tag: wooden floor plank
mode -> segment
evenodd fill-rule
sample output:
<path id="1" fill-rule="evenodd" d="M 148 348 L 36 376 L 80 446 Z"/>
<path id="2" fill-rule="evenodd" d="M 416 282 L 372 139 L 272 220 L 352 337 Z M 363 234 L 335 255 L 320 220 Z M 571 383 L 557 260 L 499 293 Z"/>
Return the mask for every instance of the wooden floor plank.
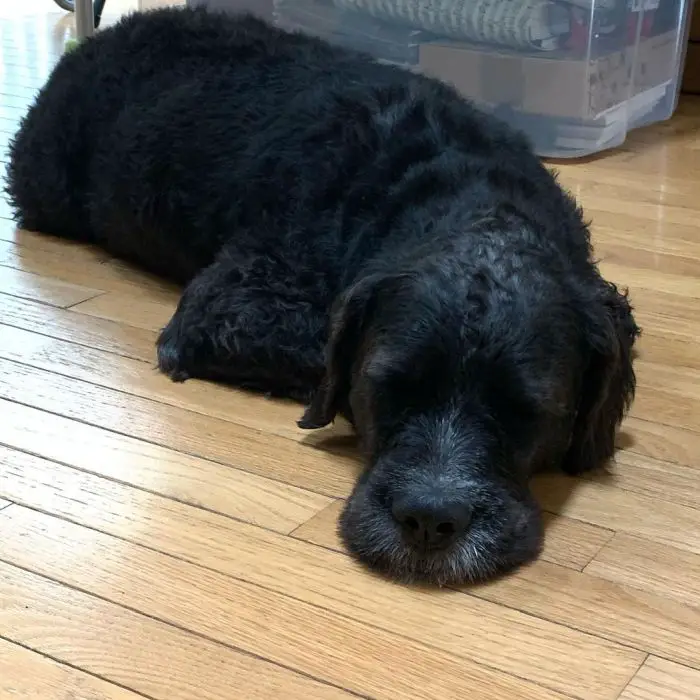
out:
<path id="1" fill-rule="evenodd" d="M 637 398 L 632 410 L 632 416 L 692 429 L 697 425 L 696 416 L 700 416 L 700 366 L 693 368 L 700 360 L 695 359 L 683 361 L 683 357 L 677 358 L 667 353 L 663 356 L 666 362 L 674 362 L 672 367 L 661 364 L 650 364 L 646 361 L 638 363 L 637 368 L 639 387 Z M 166 303 L 149 299 L 138 301 L 132 294 L 112 293 L 98 296 L 73 307 L 74 311 L 139 328 L 156 331 L 165 326 L 175 310 L 176 302 Z M 695 350 L 695 345 L 676 341 L 676 351 L 696 359 L 698 354 Z M 153 350 L 144 348 L 144 355 Z M 665 381 L 666 374 L 672 381 Z M 646 337 L 641 342 L 643 348 Z M 684 376 L 676 378 L 679 373 Z"/>
<path id="2" fill-rule="evenodd" d="M 486 700 L 512 700 L 513 696 L 525 700 L 562 700 L 563 695 L 432 647 L 397 636 L 332 612 L 122 541 L 118 541 L 97 532 L 15 506 L 0 517 L 0 535 L 3 539 L 2 559 L 71 586 L 140 611 L 145 610 L 154 617 L 329 682 L 339 682 L 358 693 L 389 700 L 418 697 L 441 700 L 448 694 Z M 599 677 L 589 674 L 597 691 L 586 697 L 616 697 L 609 691 L 630 679 L 640 662 L 637 653 L 599 649 L 598 668 L 606 670 Z M 569 689 L 573 679 L 566 679 Z"/>
<path id="3" fill-rule="evenodd" d="M 697 401 L 700 397 L 700 372 L 686 367 L 673 366 L 668 363 L 658 364 L 641 360 L 636 363 L 635 369 L 640 384 L 647 389 L 658 391 L 662 388 L 676 396 Z M 695 418 L 700 419 L 700 412 L 692 414 Z"/>
<path id="4" fill-rule="evenodd" d="M 568 188 L 575 191 L 577 197 L 581 197 L 588 201 L 588 207 L 595 207 L 598 196 L 609 196 L 611 187 L 619 195 L 627 200 L 642 201 L 647 203 L 665 206 L 697 207 L 696 193 L 693 181 L 687 178 L 670 176 L 656 180 L 649 177 L 647 173 L 628 170 L 623 172 L 607 167 L 604 161 L 598 163 L 592 162 L 589 167 L 582 168 L 575 162 L 569 165 L 561 165 L 556 169 L 565 180 Z M 601 215 L 593 220 L 593 229 L 597 237 L 607 236 L 608 229 L 604 229 L 605 217 Z M 632 208 L 623 212 L 618 217 L 632 217 L 632 221 L 638 221 Z M 673 122 L 674 126 L 683 125 L 684 117 L 679 115 L 678 119 Z M 616 220 L 614 230 L 624 230 L 624 226 Z M 691 123 L 695 124 L 694 118 Z"/>
<path id="5" fill-rule="evenodd" d="M 677 548 L 618 532 L 597 554 L 584 571 L 588 573 L 612 581 L 663 596 L 700 609 L 700 555 L 688 552 Z"/>
<path id="6" fill-rule="evenodd" d="M 10 486 L 16 498 L 41 509 L 143 545 L 149 546 L 249 582 L 369 624 L 378 624 L 392 632 L 472 660 L 524 677 L 565 692 L 572 684 L 587 697 L 606 697 L 641 659 L 634 651 L 513 612 L 455 592 L 437 593 L 424 601 L 420 591 L 399 587 L 369 576 L 346 556 L 292 540 L 241 523 L 150 499 L 149 511 L 135 506 L 146 501 L 135 495 L 114 499 L 107 514 L 91 507 L 89 494 L 79 490 L 73 498 L 47 484 L 35 481 L 32 489 Z M 14 521 L 26 530 L 18 545 L 26 552 L 33 537 L 43 537 L 28 531 L 37 519 L 16 505 Z M 0 522 L 0 533 L 6 533 L 6 556 L 23 566 L 30 561 L 10 544 L 8 518 Z M 522 666 L 516 649 L 529 644 L 529 659 Z M 50 518 L 52 530 L 72 533 L 72 529 Z M 383 616 L 388 594 L 392 602 L 393 616 Z M 481 641 L 473 647 L 464 641 L 473 634 Z M 590 675 L 593 667 L 607 669 L 600 677 Z M 262 554 L 265 567 L 254 564 Z"/>
<path id="7" fill-rule="evenodd" d="M 700 355 L 697 351 L 697 343 L 677 338 L 673 338 L 663 334 L 656 334 L 647 330 L 639 341 L 638 357 L 644 361 L 658 365 L 668 365 L 681 368 L 688 368 L 696 371 L 700 370 Z"/>
<path id="8" fill-rule="evenodd" d="M 644 419 L 653 419 L 678 427 L 692 429 L 697 425 L 696 416 L 700 414 L 700 371 L 640 362 L 640 386 L 632 415 Z M 141 338 L 129 329 L 127 333 L 127 342 L 123 348 L 115 344 L 110 325 L 105 328 L 105 333 L 108 337 L 102 345 L 105 349 L 138 356 L 141 360 L 153 355 L 155 334 Z M 44 329 L 36 317 L 41 315 L 41 309 L 18 309 L 6 302 L 12 323 L 33 330 Z M 87 343 L 95 334 L 89 323 L 76 322 L 69 313 L 68 317 L 51 318 L 55 325 L 61 324 L 57 331 L 61 337 L 82 340 L 81 335 L 77 335 L 75 326 L 89 328 L 90 338 L 84 338 Z M 254 426 L 277 432 L 281 429 L 299 436 L 303 433 L 295 427 L 296 416 L 289 411 L 285 420 L 271 413 L 264 426 L 258 423 Z M 145 395 L 141 388 L 160 380 L 144 367 L 134 365 L 131 371 L 140 372 L 136 393 Z M 105 364 L 117 362 L 113 358 L 101 359 L 98 353 L 92 353 L 92 369 L 102 375 Z M 72 355 L 71 348 L 64 345 L 53 366 L 48 366 L 45 359 L 43 366 L 53 371 L 61 356 Z M 247 423 L 252 416 L 268 415 L 257 411 L 251 415 L 246 406 L 241 405 L 242 420 Z M 180 397 L 184 394 L 161 382 L 160 386 L 172 396 Z M 61 370 L 75 376 L 75 370 L 70 371 L 70 363 L 63 361 Z M 214 396 L 224 394 L 217 386 L 212 392 Z M 44 357 L 49 358 L 54 356 L 45 352 Z M 85 377 L 85 368 L 81 366 L 81 372 Z M 87 376 L 88 380 L 93 381 L 94 377 Z M 99 323 L 111 324 L 110 320 Z M 4 300 L 0 297 L 0 308 Z"/>
<path id="9" fill-rule="evenodd" d="M 620 244 L 603 239 L 596 245 L 595 251 L 596 257 L 618 267 L 623 266 L 632 266 L 639 270 L 647 270 L 689 278 L 700 277 L 700 259 L 692 255 L 685 255 L 641 248 L 637 246 Z"/>
<path id="10" fill-rule="evenodd" d="M 53 275 L 65 281 L 89 284 L 99 284 L 100 288 L 121 293 L 119 295 L 96 300 L 94 310 L 88 305 L 80 309 L 95 315 L 118 320 L 138 326 L 146 326 L 152 329 L 160 328 L 174 308 L 177 298 L 177 289 L 143 274 L 122 263 L 105 260 L 103 253 L 84 246 L 74 248 L 62 241 L 23 232 L 27 240 L 25 246 L 20 246 L 4 243 L 4 248 L 0 243 L 0 263 L 39 275 Z M 700 304 L 688 309 L 688 299 L 677 295 L 663 295 L 661 299 L 643 289 L 634 289 L 633 301 L 640 309 L 642 316 L 654 309 L 666 310 L 669 317 L 665 323 L 660 323 L 661 339 L 667 339 L 665 326 L 677 318 L 684 319 L 696 329 L 692 334 L 695 338 L 699 337 Z M 645 324 L 645 334 L 639 343 L 642 351 L 647 344 L 651 345 L 657 323 L 651 321 L 651 326 Z M 140 310 L 132 297 L 139 296 L 142 300 L 144 286 L 149 290 L 144 311 Z M 690 354 L 681 345 L 678 351 Z M 641 304 L 635 303 L 639 296 Z"/>
<path id="11" fill-rule="evenodd" d="M 619 452 L 614 463 L 606 470 L 589 474 L 586 478 L 598 483 L 636 492 L 644 495 L 669 501 L 694 508 L 700 508 L 700 491 L 697 486 L 700 475 L 700 463 L 688 465 L 659 460 L 636 454 L 630 451 L 624 450 Z"/>
<path id="12" fill-rule="evenodd" d="M 235 697 L 251 700 L 349 700 L 353 695 L 276 665 L 202 638 L 122 607 L 71 589 L 26 571 L 6 564 L 0 564 L 0 626 L 5 636 L 60 661 L 124 686 L 155 700 L 228 700 Z M 71 696 L 54 693 L 28 695 L 26 700 L 52 700 Z M 89 696 L 83 700 L 97 700 L 101 697 Z"/>
<path id="13" fill-rule="evenodd" d="M 72 244 L 62 239 L 13 229 L 13 241 L 0 240 L 0 265 L 31 274 L 54 278 L 65 282 L 97 287 L 102 290 L 123 293 L 141 300 L 146 299 L 175 306 L 180 292 L 178 287 L 138 271 L 129 266 L 117 263 L 102 250 L 88 246 Z"/>
<path id="14" fill-rule="evenodd" d="M 37 468 L 52 473 L 55 486 L 61 482 L 59 475 L 63 470 L 57 465 L 41 466 L 39 458 L 59 462 L 111 480 L 262 526 L 278 532 L 288 532 L 302 525 L 295 533 L 296 537 L 344 552 L 335 532 L 335 524 L 342 503 L 332 503 L 325 497 L 235 469 L 189 456 L 30 408 L 0 400 L 0 409 L 7 417 L 0 425 L 0 442 L 10 447 L 0 447 L 0 455 L 7 465 L 4 484 L 7 493 L 17 494 L 23 478 L 11 468 L 14 463 L 26 471 L 37 461 Z M 611 531 L 567 518 L 545 514 L 546 538 L 543 556 L 546 560 L 579 569 L 583 568 L 612 535 Z M 83 477 L 74 474 L 67 482 L 74 483 Z M 20 451 L 33 452 L 33 457 Z"/>
<path id="15" fill-rule="evenodd" d="M 26 112 L 26 104 L 22 106 L 17 104 L 5 104 L 4 101 L 0 101 L 0 117 L 5 119 L 5 121 L 10 123 L 10 127 L 13 131 L 19 127 L 19 123 Z M 0 210 L 4 217 L 11 218 L 11 211 L 9 206 Z M 9 67 L 22 68 L 16 63 L 8 63 L 5 64 Z M 7 155 L 3 154 L 2 162 L 7 162 Z"/>
<path id="16" fill-rule="evenodd" d="M 174 383 L 161 373 L 155 371 L 152 364 L 88 347 L 77 347 L 75 344 L 0 324 L 0 358 L 14 361 L 64 376 L 128 393 L 175 407 L 237 423 L 244 426 L 299 441 L 307 441 L 314 435 L 297 427 L 297 421 L 303 410 L 302 405 L 289 401 L 276 401 L 221 385 L 193 380 L 182 384 Z M 333 430 L 334 434 L 351 435 L 346 425 L 344 430 Z"/>
<path id="17" fill-rule="evenodd" d="M 663 206 L 663 214 L 665 221 L 669 224 L 677 224 L 682 226 L 693 225 L 696 221 L 697 209 L 685 206 L 661 205 L 656 202 L 646 202 L 634 201 L 634 216 L 651 222 L 658 220 L 661 207 Z M 598 196 L 592 201 L 581 203 L 592 217 L 600 212 L 629 214 L 630 208 L 629 199 L 616 197 L 610 190 Z"/>
<path id="18" fill-rule="evenodd" d="M 11 502 L 7 500 L 0 498 L 0 510 L 1 510 L 11 505 Z"/>
<path id="19" fill-rule="evenodd" d="M 330 501 L 327 497 L 218 463 L 200 459 L 159 446 L 24 406 L 0 400 L 0 413 L 4 414 L 0 426 L 0 442 L 12 448 L 99 475 L 147 491 L 282 532 L 287 532 L 306 520 Z"/>
<path id="20" fill-rule="evenodd" d="M 156 359 L 155 350 L 157 333 L 98 319 L 90 319 L 66 310 L 0 294 L 0 318 L 4 324 L 99 349 L 120 354 L 155 364 Z"/>
<path id="21" fill-rule="evenodd" d="M 635 310 L 635 314 L 638 324 L 649 333 L 696 343 L 700 337 L 700 303 L 697 299 L 684 297 L 684 295 L 667 293 L 656 290 L 650 290 L 638 287 L 632 287 L 630 294 L 630 300 Z M 640 345 L 644 342 L 642 338 Z"/>
<path id="22" fill-rule="evenodd" d="M 16 78 L 3 81 L 0 96 L 0 100 L 4 96 L 18 97 L 23 98 L 25 104 L 29 103 L 36 97 L 41 86 L 41 82 L 37 81 L 26 81 L 21 78 L 15 77 Z M 7 48 L 4 44 L 0 49 L 4 58 Z"/>
<path id="23" fill-rule="evenodd" d="M 664 595 L 664 590 L 648 587 L 649 594 L 630 589 L 621 577 L 616 583 L 604 581 L 589 574 L 582 574 L 545 561 L 541 561 L 503 580 L 490 585 L 469 589 L 470 593 L 490 601 L 520 609 L 530 614 L 565 623 L 572 627 L 641 649 L 653 650 L 657 653 L 700 668 L 700 658 L 696 653 L 700 640 L 700 611 L 681 605 Z M 333 541 L 326 529 L 321 536 L 313 531 L 315 520 L 325 520 L 323 513 L 293 533 L 298 537 L 305 537 L 328 546 Z M 322 522 L 319 529 L 325 529 L 327 524 Z"/>
<path id="24" fill-rule="evenodd" d="M 640 361 L 637 368 L 639 380 L 635 401 L 630 412 L 630 416 L 696 431 L 700 420 L 700 371 L 682 367 L 672 368 L 666 365 L 654 365 Z"/>
<path id="25" fill-rule="evenodd" d="M 625 420 L 621 434 L 618 438 L 618 444 L 626 451 L 659 460 L 687 465 L 697 464 L 697 456 L 700 452 L 700 433 L 672 426 L 659 424 L 653 421 L 643 420 L 630 417 Z"/>
<path id="26" fill-rule="evenodd" d="M 21 95 L 19 96 L 10 94 L 2 93 L 2 103 L 4 108 L 16 108 L 20 110 L 26 111 L 31 96 L 25 95 Z M 12 65 L 13 58 L 22 58 L 23 56 L 21 52 L 16 52 L 5 50 L 3 53 L 3 62 L 7 61 L 8 65 Z"/>
<path id="27" fill-rule="evenodd" d="M 162 450 L 156 453 L 162 460 L 159 480 L 163 481 L 166 474 L 170 483 L 159 488 L 171 497 L 181 495 L 192 504 L 278 532 L 287 533 L 312 517 L 331 502 L 328 498 L 243 472 L 175 454 L 169 455 Z M 107 515 L 116 504 L 123 508 L 125 503 L 147 509 L 154 498 L 166 507 L 174 501 L 127 486 L 124 482 L 141 483 L 155 491 L 159 486 L 148 473 L 140 474 L 147 461 L 130 462 L 126 471 L 123 456 L 119 464 L 99 462 L 99 453 L 87 450 L 86 458 L 70 456 L 71 462 L 87 462 L 88 470 L 84 471 L 59 464 L 0 444 L 0 463 L 4 464 L 0 477 L 0 494 L 8 494 L 8 500 L 42 507 L 38 494 L 55 492 L 55 497 L 85 490 L 92 505 Z M 163 464 L 169 457 L 175 467 L 169 471 L 163 468 Z M 69 438 L 74 453 L 76 443 L 85 451 L 86 445 Z M 117 480 L 101 478 L 91 472 L 110 474 Z M 187 515 L 188 510 L 175 506 L 178 513 Z M 51 420 L 52 416 L 43 416 L 41 420 Z M 132 442 L 135 449 L 143 447 Z M 121 451 L 112 454 L 123 455 Z"/>
<path id="28" fill-rule="evenodd" d="M 70 698 L 70 700 L 142 700 L 142 696 L 56 662 L 24 648 L 0 638 L 0 697 L 15 700 L 33 700 L 55 698 Z"/>
<path id="29" fill-rule="evenodd" d="M 126 363 L 93 350 L 77 350 L 71 345 L 39 339 L 6 329 L 2 332 L 7 336 L 5 357 L 12 357 L 26 363 L 109 386 L 117 384 L 123 389 L 140 395 L 220 417 L 226 416 L 242 424 L 298 439 L 315 440 L 317 434 L 299 430 L 295 425 L 301 408 L 295 404 L 271 403 L 263 411 L 254 397 L 240 393 L 234 403 L 225 387 L 191 382 L 184 387 L 174 386 L 148 368 L 135 363 Z M 68 312 L 63 314 L 32 307 L 25 308 L 0 297 L 0 311 L 6 308 L 6 316 L 12 324 L 26 330 L 52 334 L 61 339 L 95 345 L 99 349 L 153 361 L 155 334 L 102 320 L 88 321 Z M 675 427 L 695 428 L 695 416 L 700 410 L 700 371 L 642 362 L 640 372 L 640 386 L 633 412 L 634 416 L 662 421 Z M 627 422 L 626 429 L 648 426 Z M 125 339 L 124 345 L 118 342 L 117 328 Z M 130 385 L 124 382 L 124 375 L 134 377 Z M 49 315 L 45 323 L 41 323 L 43 314 Z M 670 454 L 671 459 L 685 459 Z M 699 441 L 700 435 L 688 439 Z M 648 376 L 648 387 L 643 383 Z"/>
<path id="30" fill-rule="evenodd" d="M 123 323 L 148 330 L 158 331 L 166 325 L 176 310 L 177 298 L 168 304 L 163 302 L 149 299 L 138 300 L 135 296 L 113 292 L 101 299 L 97 298 L 88 300 L 74 307 L 73 311 L 87 315 Z"/>
<path id="31" fill-rule="evenodd" d="M 700 643 L 700 610 L 683 605 L 664 597 L 662 592 L 652 594 L 540 560 L 511 576 L 476 588 L 470 593 L 496 604 L 512 606 L 531 615 L 552 621 L 649 652 L 692 667 L 700 669 L 700 656 L 696 653 Z"/>
<path id="32" fill-rule="evenodd" d="M 11 219 L 13 218 L 13 211 L 5 196 L 0 196 L 0 218 Z M 11 107 L 7 108 L 0 102 L 0 117 L 4 116 L 8 113 L 10 113 L 15 109 Z M 7 161 L 7 155 L 3 154 L 0 158 L 0 172 L 4 171 L 4 167 L 2 163 Z M 19 115 L 19 111 L 15 112 Z"/>
<path id="33" fill-rule="evenodd" d="M 597 213 L 592 223 L 593 238 L 595 246 L 622 245 L 635 250 L 642 250 L 652 253 L 670 254 L 693 259 L 697 258 L 696 224 L 682 226 L 677 224 L 672 227 L 667 227 L 662 219 L 650 222 L 643 222 L 630 211 L 622 214 Z M 645 175 L 643 179 L 647 187 L 654 186 L 654 180 Z M 658 186 L 665 187 L 665 182 L 661 181 Z M 691 180 L 691 186 L 695 188 L 695 183 Z M 629 177 L 626 173 L 623 177 Z"/>
<path id="34" fill-rule="evenodd" d="M 6 113 L 2 110 L 0 110 L 0 131 L 9 134 L 14 134 L 18 129 L 20 118 L 16 112 L 12 115 Z"/>
<path id="35" fill-rule="evenodd" d="M 16 81 L 32 85 L 32 84 L 43 85 L 50 73 L 52 65 L 44 62 L 32 65 L 26 61 L 19 60 L 15 57 L 3 58 L 4 65 Z M 11 108 L 0 110 L 0 118 L 5 117 L 9 123 L 14 119 L 14 124 L 11 124 L 11 129 L 15 130 L 20 118 L 26 110 L 26 106 L 25 109 L 15 108 L 10 112 Z"/>
<path id="36" fill-rule="evenodd" d="M 597 525 L 639 536 L 659 543 L 677 547 L 700 554 L 700 510 L 672 502 L 588 480 L 576 479 L 562 475 L 540 475 L 533 480 L 533 490 L 540 503 L 546 510 Z"/>
<path id="37" fill-rule="evenodd" d="M 333 497 L 348 495 L 362 467 L 356 457 L 308 447 L 298 442 L 267 434 L 245 426 L 158 403 L 118 391 L 71 379 L 16 363 L 0 359 L 0 398 L 30 406 L 202 458 L 229 465 Z M 63 400 L 68 394 L 73 397 L 71 403 Z"/>
<path id="38" fill-rule="evenodd" d="M 0 267 L 0 293 L 61 307 L 68 307 L 98 296 L 104 291 L 97 289 L 60 281 L 54 278 L 40 276 L 6 267 Z"/>
<path id="39" fill-rule="evenodd" d="M 4 246 L 7 245 L 13 245 L 17 230 L 13 221 L 0 217 L 0 245 Z M 4 186 L 4 180 L 2 176 L 2 166 L 0 166 L 0 186 Z"/>
<path id="40" fill-rule="evenodd" d="M 689 210 L 697 210 L 697 193 L 693 191 L 692 183 L 682 178 L 671 176 L 663 181 L 664 187 L 660 189 L 652 186 L 645 190 L 643 186 L 644 180 L 649 182 L 649 178 L 639 173 L 625 173 L 624 177 L 618 172 L 603 168 L 592 169 L 567 168 L 567 185 L 576 191 L 576 195 L 587 209 L 594 211 L 629 214 L 629 209 L 617 206 L 611 202 L 612 198 L 625 202 L 632 200 L 642 205 L 638 211 L 635 207 L 634 215 L 639 218 L 643 217 L 654 220 L 653 211 L 663 206 L 664 211 L 672 210 L 675 221 L 681 225 Z"/>
<path id="41" fill-rule="evenodd" d="M 700 700 L 700 672 L 666 660 L 650 656 L 635 677 L 620 696 L 620 700 Z"/>

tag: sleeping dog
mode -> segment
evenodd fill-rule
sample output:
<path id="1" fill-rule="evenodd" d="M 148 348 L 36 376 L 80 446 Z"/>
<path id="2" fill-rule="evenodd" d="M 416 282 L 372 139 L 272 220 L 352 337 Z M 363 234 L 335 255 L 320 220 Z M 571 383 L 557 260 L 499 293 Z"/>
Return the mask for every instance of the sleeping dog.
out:
<path id="1" fill-rule="evenodd" d="M 341 517 L 340 530 L 348 549 L 366 565 L 397 580 L 455 584 L 492 577 L 537 557 L 543 539 L 540 514 L 527 486 L 532 473 L 555 466 L 572 475 L 600 466 L 613 455 L 616 430 L 635 393 L 632 348 L 639 332 L 626 296 L 601 276 L 592 257 L 588 227 L 573 199 L 563 191 L 520 134 L 469 104 L 449 86 L 302 34 L 284 32 L 250 16 L 228 16 L 200 10 L 167 9 L 129 16 L 62 58 L 23 121 L 11 147 L 7 189 L 20 227 L 98 244 L 112 254 L 185 285 L 179 307 L 157 341 L 158 367 L 175 381 L 202 377 L 307 403 L 300 426 L 315 430 L 344 415 L 356 429 L 366 465 Z"/>

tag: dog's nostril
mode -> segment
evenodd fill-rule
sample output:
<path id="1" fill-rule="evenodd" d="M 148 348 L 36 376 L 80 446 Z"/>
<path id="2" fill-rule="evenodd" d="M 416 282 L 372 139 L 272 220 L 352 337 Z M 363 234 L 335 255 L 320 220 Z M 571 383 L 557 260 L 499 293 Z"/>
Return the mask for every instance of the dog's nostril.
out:
<path id="1" fill-rule="evenodd" d="M 450 522 L 441 522 L 436 526 L 436 530 L 439 534 L 446 535 L 450 535 L 455 533 L 456 529 L 454 523 Z"/>
<path id="2" fill-rule="evenodd" d="M 395 500 L 392 506 L 392 513 L 396 522 L 400 525 L 404 535 L 411 543 L 418 547 L 446 547 L 467 530 L 471 519 L 471 510 L 468 505 L 463 503 L 437 502 L 414 501 L 411 497 Z"/>

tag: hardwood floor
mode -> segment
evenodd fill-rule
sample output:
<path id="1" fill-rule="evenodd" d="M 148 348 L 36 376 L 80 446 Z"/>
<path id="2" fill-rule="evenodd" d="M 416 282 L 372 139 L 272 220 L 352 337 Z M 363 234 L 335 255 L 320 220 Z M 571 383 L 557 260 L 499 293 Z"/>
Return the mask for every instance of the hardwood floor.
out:
<path id="1" fill-rule="evenodd" d="M 295 427 L 301 408 L 201 382 L 174 385 L 154 370 L 154 338 L 177 304 L 178 291 L 96 251 L 14 228 L 6 203 L 0 209 L 0 698 L 103 700 L 255 700 L 328 698 L 516 700 L 700 700 L 700 123 L 700 100 L 685 98 L 672 121 L 633 134 L 622 149 L 581 163 L 557 164 L 563 183 L 577 194 L 594 224 L 594 238 L 603 273 L 630 289 L 644 333 L 640 346 L 638 398 L 620 436 L 621 453 L 609 472 L 576 479 L 552 475 L 536 479 L 535 491 L 546 513 L 547 539 L 542 559 L 505 580 L 464 590 L 417 591 L 376 580 L 344 555 L 334 524 L 360 468 L 346 427 L 311 435 Z M 12 14 L 0 10 L 0 147 L 3 151 L 21 116 L 70 35 L 70 20 L 47 0 L 27 0 Z M 108 0 L 114 11 L 129 0 Z"/>

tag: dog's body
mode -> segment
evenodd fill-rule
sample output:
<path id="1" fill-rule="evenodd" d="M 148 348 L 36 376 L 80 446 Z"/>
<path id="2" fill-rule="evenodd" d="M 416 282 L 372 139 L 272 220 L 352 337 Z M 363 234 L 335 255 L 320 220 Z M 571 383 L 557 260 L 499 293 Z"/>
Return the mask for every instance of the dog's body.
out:
<path id="1" fill-rule="evenodd" d="M 92 242 L 149 270 L 187 285 L 177 312 L 158 340 L 159 365 L 172 378 L 205 377 L 311 402 L 301 424 L 307 428 L 326 426 L 339 411 L 355 424 L 369 464 L 343 515 L 342 530 L 350 549 L 365 562 L 398 578 L 458 582 L 508 570 L 538 554 L 541 524 L 526 482 L 537 469 L 559 464 L 571 474 L 599 466 L 613 454 L 615 430 L 635 390 L 631 353 L 637 330 L 626 299 L 600 277 L 591 257 L 588 231 L 579 211 L 517 133 L 474 109 L 447 86 L 304 36 L 284 33 L 250 17 L 232 18 L 200 11 L 164 10 L 128 18 L 63 58 L 22 125 L 11 151 L 8 191 L 22 227 Z"/>

